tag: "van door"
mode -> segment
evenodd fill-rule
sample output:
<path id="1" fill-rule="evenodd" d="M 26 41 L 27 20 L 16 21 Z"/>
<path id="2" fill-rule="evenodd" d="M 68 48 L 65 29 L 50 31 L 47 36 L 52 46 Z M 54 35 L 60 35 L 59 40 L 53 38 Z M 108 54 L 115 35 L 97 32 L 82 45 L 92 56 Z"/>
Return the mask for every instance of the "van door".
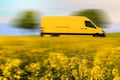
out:
<path id="1" fill-rule="evenodd" d="M 90 21 L 86 21 L 84 22 L 85 24 L 85 33 L 88 34 L 95 34 L 95 30 L 97 29 L 94 24 Z"/>
<path id="2" fill-rule="evenodd" d="M 49 24 L 50 28 L 51 28 L 51 32 L 54 33 L 68 33 L 69 27 L 69 23 L 68 25 L 69 19 L 66 17 L 52 17 Z"/>
<path id="3" fill-rule="evenodd" d="M 69 33 L 78 34 L 83 34 L 84 32 L 84 28 L 83 30 L 84 26 L 84 22 L 78 17 L 73 18 L 75 17 L 71 18 L 70 23 Z"/>

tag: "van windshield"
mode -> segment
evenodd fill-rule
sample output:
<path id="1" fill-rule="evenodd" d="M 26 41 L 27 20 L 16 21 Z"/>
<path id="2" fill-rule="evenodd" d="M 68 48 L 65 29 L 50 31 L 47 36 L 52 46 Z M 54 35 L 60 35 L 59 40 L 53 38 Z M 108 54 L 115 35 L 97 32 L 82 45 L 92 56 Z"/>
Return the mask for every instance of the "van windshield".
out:
<path id="1" fill-rule="evenodd" d="M 93 24 L 89 21 L 85 21 L 85 26 L 91 28 L 97 28 L 93 25 L 95 24 Z"/>

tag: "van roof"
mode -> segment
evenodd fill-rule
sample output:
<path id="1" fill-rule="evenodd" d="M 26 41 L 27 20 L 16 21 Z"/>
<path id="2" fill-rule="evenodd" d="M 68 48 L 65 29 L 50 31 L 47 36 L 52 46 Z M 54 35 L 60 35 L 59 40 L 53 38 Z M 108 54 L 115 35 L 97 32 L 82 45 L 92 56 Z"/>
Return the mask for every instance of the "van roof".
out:
<path id="1" fill-rule="evenodd" d="M 59 18 L 59 17 L 62 18 L 62 17 L 65 18 L 80 18 L 85 20 L 89 20 L 87 17 L 83 16 L 44 16 L 41 18 L 56 18 L 54 17 Z"/>

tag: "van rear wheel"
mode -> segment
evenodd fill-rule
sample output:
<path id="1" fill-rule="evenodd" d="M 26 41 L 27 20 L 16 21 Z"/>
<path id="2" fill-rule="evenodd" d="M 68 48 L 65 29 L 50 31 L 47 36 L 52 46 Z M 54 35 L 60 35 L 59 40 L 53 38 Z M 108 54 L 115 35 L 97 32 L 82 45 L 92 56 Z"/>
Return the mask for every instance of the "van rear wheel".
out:
<path id="1" fill-rule="evenodd" d="M 43 33 L 42 35 L 41 33 L 41 37 L 44 37 Z"/>
<path id="2" fill-rule="evenodd" d="M 53 34 L 50 36 L 55 37 L 59 37 L 59 34 Z"/>

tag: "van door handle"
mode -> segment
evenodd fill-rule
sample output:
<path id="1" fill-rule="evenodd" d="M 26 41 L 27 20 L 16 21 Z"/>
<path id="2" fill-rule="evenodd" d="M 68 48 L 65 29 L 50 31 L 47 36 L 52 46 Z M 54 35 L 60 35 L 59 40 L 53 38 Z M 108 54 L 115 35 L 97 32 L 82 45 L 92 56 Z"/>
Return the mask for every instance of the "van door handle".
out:
<path id="1" fill-rule="evenodd" d="M 83 28 L 80 28 L 80 29 L 84 29 Z M 85 29 L 86 29 L 88 28 L 84 28 Z"/>

